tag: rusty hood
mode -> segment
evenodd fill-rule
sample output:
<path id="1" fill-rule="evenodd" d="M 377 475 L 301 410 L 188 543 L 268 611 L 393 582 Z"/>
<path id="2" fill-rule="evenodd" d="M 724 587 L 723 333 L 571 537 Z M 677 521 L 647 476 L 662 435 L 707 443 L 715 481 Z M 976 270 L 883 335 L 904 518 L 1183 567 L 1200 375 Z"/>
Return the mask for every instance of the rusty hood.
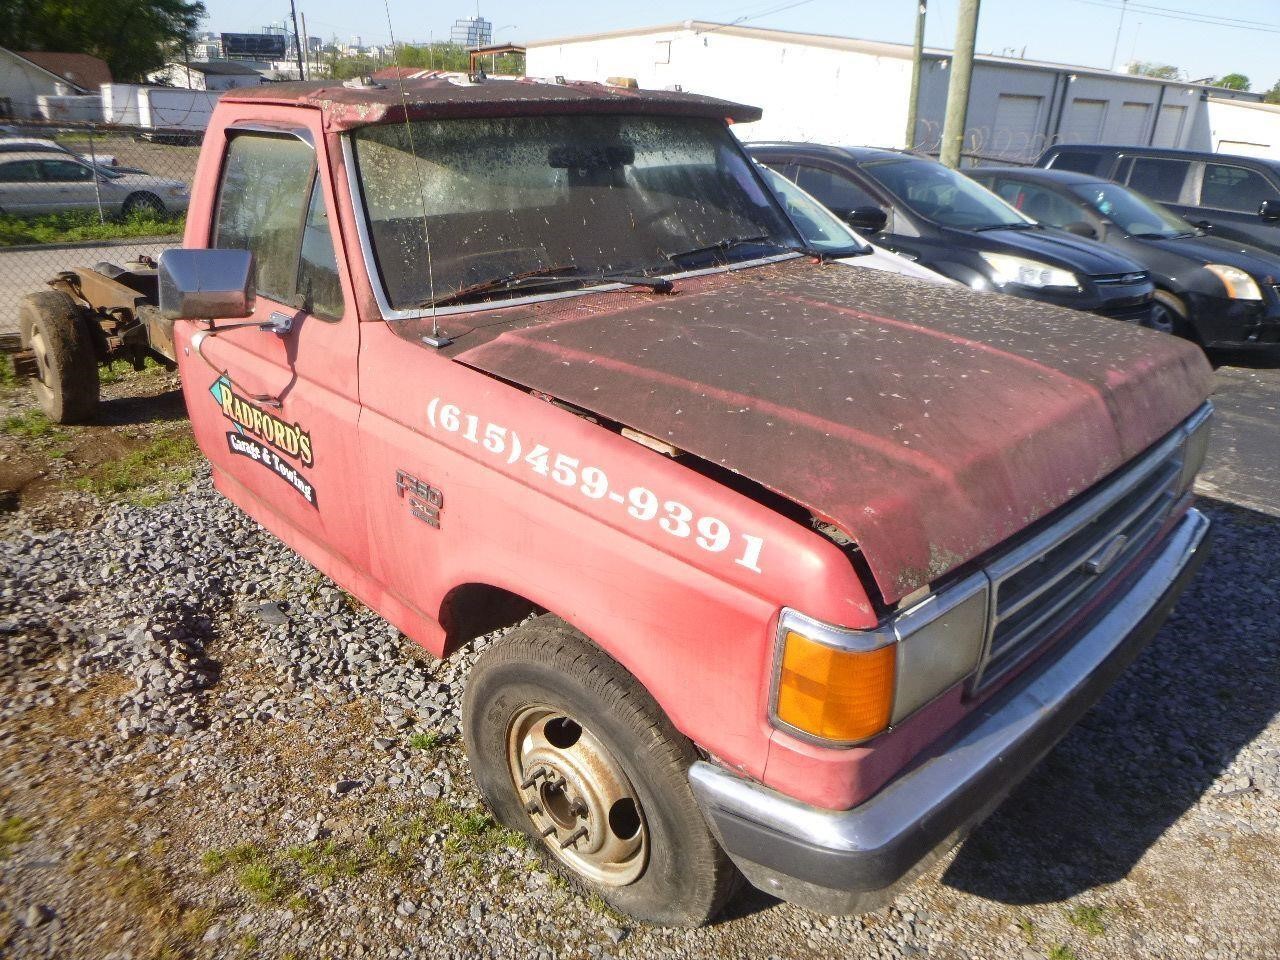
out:
<path id="1" fill-rule="evenodd" d="M 926 284 L 875 271 L 790 262 L 691 281 L 672 296 L 643 293 L 575 298 L 548 315 L 515 321 L 501 333 L 469 346 L 464 336 L 456 360 L 635 428 L 758 482 L 845 531 L 859 546 L 885 600 L 892 603 L 1016 533 L 1137 455 L 1193 412 L 1211 390 L 1211 371 L 1200 350 L 1188 343 L 1114 321 L 1005 296 Z"/>

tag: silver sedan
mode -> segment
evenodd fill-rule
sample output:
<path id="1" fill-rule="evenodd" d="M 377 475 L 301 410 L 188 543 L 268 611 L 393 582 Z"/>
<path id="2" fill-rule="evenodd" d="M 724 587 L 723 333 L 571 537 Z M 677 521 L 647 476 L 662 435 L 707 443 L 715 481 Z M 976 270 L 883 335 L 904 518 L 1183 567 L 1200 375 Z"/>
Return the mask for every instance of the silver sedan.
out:
<path id="1" fill-rule="evenodd" d="M 103 215 L 128 217 L 136 213 L 157 216 L 172 215 L 186 211 L 190 199 L 187 185 L 182 181 L 138 173 L 117 173 L 101 167 L 96 168 L 73 157 L 56 157 L 47 152 L 0 153 L 0 213 L 18 216 L 30 216 L 77 211 L 102 211 Z"/>

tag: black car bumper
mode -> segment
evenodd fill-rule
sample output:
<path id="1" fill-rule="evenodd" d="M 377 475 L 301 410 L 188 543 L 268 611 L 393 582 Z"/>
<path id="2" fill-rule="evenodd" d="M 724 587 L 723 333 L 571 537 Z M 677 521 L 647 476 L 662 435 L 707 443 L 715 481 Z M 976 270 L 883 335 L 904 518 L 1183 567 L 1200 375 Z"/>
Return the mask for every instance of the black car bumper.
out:
<path id="1" fill-rule="evenodd" d="M 1208 347 L 1239 349 L 1280 349 L 1280 295 L 1260 300 L 1243 300 L 1200 294 L 1186 295 L 1190 322 L 1201 342 Z"/>
<path id="2" fill-rule="evenodd" d="M 1011 285 L 1005 287 L 1004 291 L 1018 296 L 1072 309 L 1093 313 L 1112 319 L 1148 325 L 1152 319 L 1154 286 L 1148 282 L 1139 284 L 1089 285 L 1080 292 L 1067 293 L 1059 291 L 1019 287 Z"/>
<path id="3" fill-rule="evenodd" d="M 811 807 L 710 763 L 697 761 L 690 770 L 691 786 L 713 831 L 746 878 L 761 890 L 821 912 L 841 914 L 865 912 L 883 906 L 901 884 L 915 876 L 964 837 L 994 809 L 1099 698 L 1155 634 L 1207 553 L 1208 518 L 1195 509 L 1189 511 L 1122 596 L 1060 654 L 1031 670 L 973 713 L 946 748 L 904 773 L 861 806 L 842 812 Z"/>

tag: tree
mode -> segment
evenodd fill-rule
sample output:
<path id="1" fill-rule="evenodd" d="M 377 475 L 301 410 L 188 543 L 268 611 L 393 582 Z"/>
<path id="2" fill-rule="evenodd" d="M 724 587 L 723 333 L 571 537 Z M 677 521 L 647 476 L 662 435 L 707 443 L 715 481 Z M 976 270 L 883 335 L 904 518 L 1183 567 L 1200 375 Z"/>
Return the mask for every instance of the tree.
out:
<path id="1" fill-rule="evenodd" d="M 1280 104 L 1280 79 L 1270 89 L 1263 94 L 1264 102 L 1272 104 Z"/>
<path id="2" fill-rule="evenodd" d="M 10 0 L 5 6 L 12 5 L 7 18 L 5 46 L 15 50 L 86 53 L 101 58 L 109 65 L 114 79 L 125 82 L 143 79 L 146 73 L 160 67 L 170 57 L 180 57 L 184 47 L 192 41 L 195 30 L 206 11 L 201 0 Z"/>
<path id="3" fill-rule="evenodd" d="M 1224 88 L 1243 91 L 1249 91 L 1250 87 L 1250 81 L 1248 77 L 1239 73 L 1231 73 L 1216 80 L 1215 85 Z"/>
<path id="4" fill-rule="evenodd" d="M 1147 76 L 1160 79 L 1177 80 L 1181 79 L 1181 71 L 1176 66 L 1151 62 L 1135 61 L 1129 65 L 1128 72 L 1132 74 Z"/>

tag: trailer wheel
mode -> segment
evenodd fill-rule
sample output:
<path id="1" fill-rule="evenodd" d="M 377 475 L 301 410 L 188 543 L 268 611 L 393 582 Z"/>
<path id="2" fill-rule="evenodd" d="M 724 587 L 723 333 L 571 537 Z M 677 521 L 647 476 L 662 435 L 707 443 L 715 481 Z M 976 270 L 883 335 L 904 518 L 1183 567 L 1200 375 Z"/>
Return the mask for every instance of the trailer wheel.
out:
<path id="1" fill-rule="evenodd" d="M 463 703 L 464 736 L 474 775 L 497 820 L 528 835 L 550 867 L 582 890 L 599 895 L 615 909 L 647 922 L 665 926 L 697 926 L 712 920 L 736 890 L 740 876 L 710 833 L 688 784 L 688 769 L 697 756 L 691 743 L 676 731 L 652 697 L 629 673 L 578 632 L 554 616 L 544 615 L 524 624 L 483 652 L 469 676 Z"/>
<path id="2" fill-rule="evenodd" d="M 99 384 L 96 355 L 85 320 L 70 298 L 59 291 L 44 291 L 24 296 L 20 308 L 20 330 L 22 345 L 34 354 L 37 372 L 31 383 L 41 407 L 48 418 L 57 423 L 85 422 L 93 417 L 99 400 Z"/>

